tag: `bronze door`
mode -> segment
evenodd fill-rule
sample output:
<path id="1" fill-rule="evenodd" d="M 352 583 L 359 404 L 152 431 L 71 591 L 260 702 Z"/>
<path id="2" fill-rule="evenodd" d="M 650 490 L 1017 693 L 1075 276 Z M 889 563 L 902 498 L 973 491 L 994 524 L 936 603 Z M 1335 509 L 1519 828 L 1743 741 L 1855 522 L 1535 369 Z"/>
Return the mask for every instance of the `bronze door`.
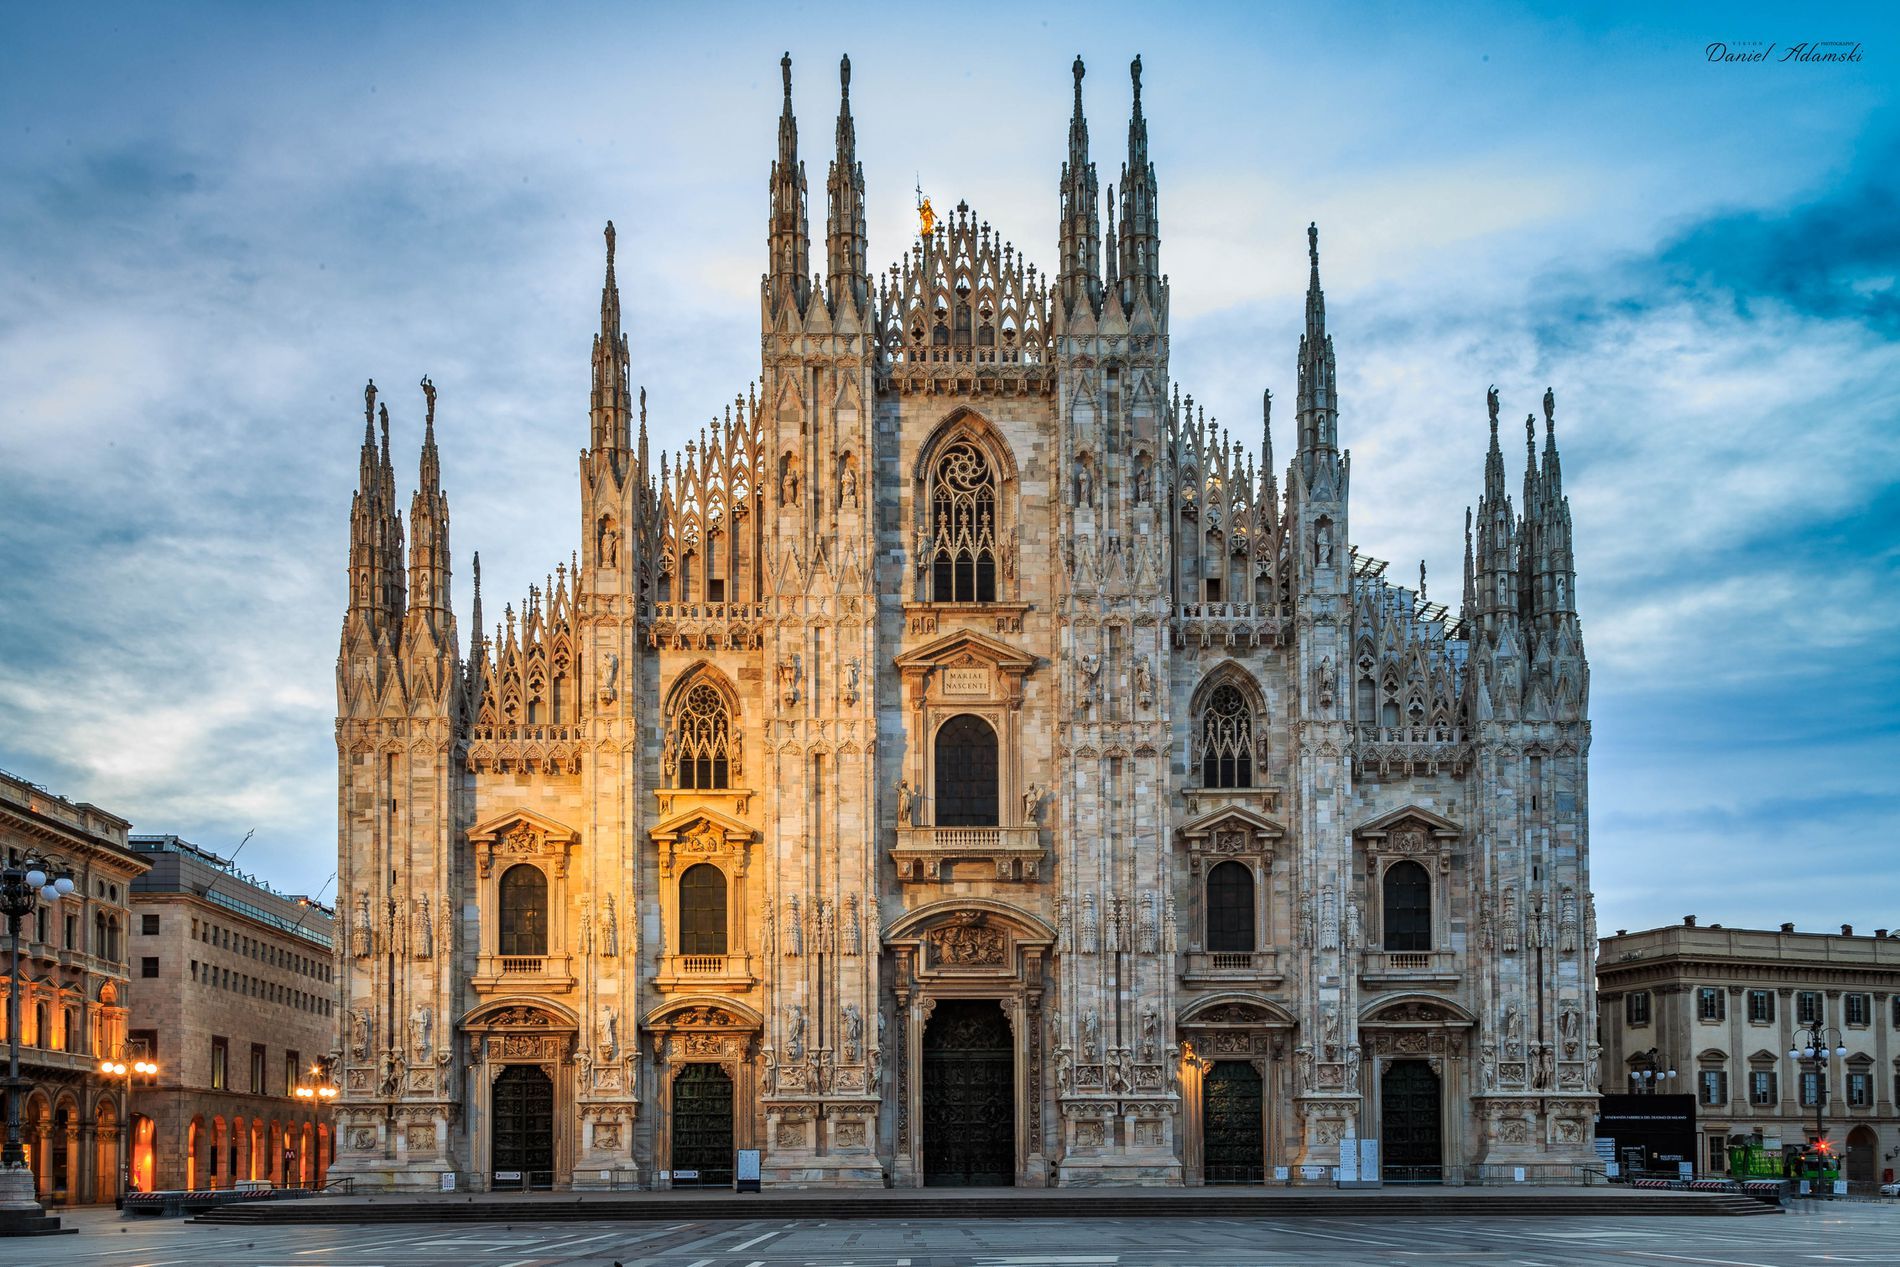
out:
<path id="1" fill-rule="evenodd" d="M 1015 1175 L 1014 1104 L 1014 1061 L 1011 1033 L 1000 1004 L 991 1000 L 945 1000 L 938 1002 L 925 1030 L 923 1041 L 922 1124 L 924 1183 L 933 1186 L 1011 1186 Z"/>
<path id="2" fill-rule="evenodd" d="M 1434 1183 L 1442 1181 L 1441 1096 L 1439 1076 L 1424 1061 L 1404 1060 L 1393 1063 L 1381 1079 L 1382 1177 L 1386 1182 L 1421 1182 Z"/>
<path id="3" fill-rule="evenodd" d="M 1207 1184 L 1247 1184 L 1264 1182 L 1263 1088 L 1260 1074 L 1246 1061 L 1216 1061 L 1203 1082 L 1203 1178 Z"/>
<path id="4" fill-rule="evenodd" d="M 534 1188 L 551 1188 L 554 1180 L 553 1087 L 549 1076 L 537 1065 L 511 1065 L 504 1069 L 494 1084 L 494 1116 L 491 1153 L 492 1169 L 497 1175 L 519 1173 L 521 1180 L 496 1178 L 497 1186 L 513 1186 L 517 1181 Z"/>
<path id="5" fill-rule="evenodd" d="M 673 1082 L 671 1144 L 671 1162 L 675 1186 L 731 1186 L 734 1178 L 734 1095 L 732 1079 L 719 1064 L 694 1062 L 683 1067 Z"/>

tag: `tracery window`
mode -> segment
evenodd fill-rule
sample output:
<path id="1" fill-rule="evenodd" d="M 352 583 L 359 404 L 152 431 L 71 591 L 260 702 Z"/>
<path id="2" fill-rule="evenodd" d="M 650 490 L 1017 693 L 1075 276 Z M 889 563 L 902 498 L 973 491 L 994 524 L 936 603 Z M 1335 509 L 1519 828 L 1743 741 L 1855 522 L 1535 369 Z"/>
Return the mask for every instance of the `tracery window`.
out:
<path id="1" fill-rule="evenodd" d="M 669 745 L 678 788 L 704 790 L 729 788 L 738 764 L 729 706 L 723 694 L 709 683 L 699 682 L 690 687 L 675 714 Z"/>
<path id="2" fill-rule="evenodd" d="M 1202 712 L 1197 734 L 1203 786 L 1211 788 L 1247 788 L 1252 786 L 1254 737 L 1252 712 L 1240 690 L 1231 683 L 1223 683 L 1215 688 Z"/>
<path id="3" fill-rule="evenodd" d="M 947 446 L 932 465 L 929 491 L 930 521 L 931 597 L 935 602 L 990 602 L 996 600 L 997 520 L 997 480 L 989 460 L 973 442 L 961 441 Z"/>
<path id="4" fill-rule="evenodd" d="M 1207 875 L 1207 950 L 1214 952 L 1249 952 L 1256 948 L 1253 876 L 1246 866 L 1236 860 L 1218 863 Z"/>
<path id="5" fill-rule="evenodd" d="M 680 942 L 679 953 L 687 955 L 724 955 L 727 951 L 727 880 L 721 869 L 707 862 L 690 866 L 681 877 L 679 917 Z"/>
<path id="6" fill-rule="evenodd" d="M 1407 860 L 1396 863 L 1387 869 L 1383 881 L 1384 950 L 1389 951 L 1426 951 L 1432 949 L 1430 879 L 1421 864 Z"/>
<path id="7" fill-rule="evenodd" d="M 508 956 L 538 956 L 547 954 L 548 932 L 548 901 L 546 877 L 538 867 L 523 863 L 511 867 L 502 875 L 499 886 L 500 910 L 499 934 L 500 938 L 499 953 Z"/>

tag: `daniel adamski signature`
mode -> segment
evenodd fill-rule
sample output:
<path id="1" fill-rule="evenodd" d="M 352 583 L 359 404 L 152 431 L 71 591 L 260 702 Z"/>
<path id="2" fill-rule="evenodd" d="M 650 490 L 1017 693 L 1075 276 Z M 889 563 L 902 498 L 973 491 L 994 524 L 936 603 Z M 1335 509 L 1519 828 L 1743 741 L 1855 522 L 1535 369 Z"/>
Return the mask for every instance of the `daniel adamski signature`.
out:
<path id="1" fill-rule="evenodd" d="M 1748 41 L 1736 43 L 1710 42 L 1704 50 L 1706 60 L 1712 63 L 1741 64 L 1776 62 L 1819 63 L 1857 63 L 1862 61 L 1861 44 L 1857 41 L 1821 41 L 1801 42 L 1788 46 L 1775 56 L 1778 44 Z"/>

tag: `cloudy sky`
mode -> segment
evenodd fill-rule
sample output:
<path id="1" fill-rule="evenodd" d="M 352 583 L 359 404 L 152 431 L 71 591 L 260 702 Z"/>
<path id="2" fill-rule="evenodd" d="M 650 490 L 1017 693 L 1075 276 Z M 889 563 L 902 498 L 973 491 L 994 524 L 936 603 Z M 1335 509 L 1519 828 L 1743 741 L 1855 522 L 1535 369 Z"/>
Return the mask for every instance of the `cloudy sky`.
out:
<path id="1" fill-rule="evenodd" d="M 878 6 L 10 5 L 0 15 L 0 768 L 219 850 L 257 829 L 242 862 L 293 892 L 324 886 L 334 859 L 334 668 L 364 378 L 385 386 L 411 481 L 424 373 L 434 377 L 463 606 L 469 551 L 480 549 L 493 608 L 573 550 L 603 221 L 616 220 L 629 331 L 659 440 L 677 445 L 755 377 L 766 180 L 787 48 L 819 223 L 841 52 L 849 52 L 875 262 L 895 259 L 909 237 L 917 181 L 944 207 L 963 198 L 1045 267 L 1052 263 L 1073 54 L 1088 60 L 1087 102 L 1105 184 L 1125 147 L 1129 57 L 1141 52 L 1173 300 L 1174 377 L 1218 415 L 1252 428 L 1262 386 L 1291 397 L 1308 220 L 1320 222 L 1359 546 L 1409 577 L 1424 558 L 1440 599 L 1456 595 L 1464 508 L 1479 492 L 1488 383 L 1524 413 L 1554 384 L 1594 678 L 1593 860 L 1604 931 L 1698 916 L 1734 924 L 1900 926 L 1900 654 L 1900 124 L 1900 24 L 1878 8 L 1554 7 L 1174 6 Z M 1777 61 L 1793 44 L 1858 40 L 1855 64 Z M 1712 41 L 1739 53 L 1776 45 L 1765 63 L 1711 64 Z"/>

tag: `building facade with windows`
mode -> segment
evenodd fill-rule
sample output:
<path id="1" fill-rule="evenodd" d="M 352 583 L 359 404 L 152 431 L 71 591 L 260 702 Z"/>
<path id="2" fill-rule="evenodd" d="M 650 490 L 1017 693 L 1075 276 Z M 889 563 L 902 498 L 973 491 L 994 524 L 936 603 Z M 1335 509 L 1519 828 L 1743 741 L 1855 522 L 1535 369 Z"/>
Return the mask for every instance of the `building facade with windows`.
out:
<path id="1" fill-rule="evenodd" d="M 1353 549 L 1334 353 L 1313 230 L 1289 461 L 1276 463 L 1268 418 L 1246 439 L 1210 421 L 1169 377 L 1169 295 L 1137 59 L 1122 185 L 1103 194 L 1091 156 L 1080 60 L 1059 188 L 1055 269 L 1041 273 L 966 206 L 921 220 L 890 272 L 872 275 L 845 62 L 822 243 L 812 241 L 788 58 L 769 193 L 761 376 L 676 455 L 652 455 L 621 320 L 612 225 L 593 358 L 577 552 L 487 627 L 478 558 L 466 660 L 451 600 L 448 513 L 435 439 L 436 387 L 423 380 L 421 480 L 402 522 L 386 404 L 368 388 L 338 673 L 341 1172 L 370 1183 L 605 1187 L 726 1178 L 735 1148 L 759 1147 L 768 1181 L 818 1184 L 1259 1182 L 1279 1166 L 1330 1165 L 1358 1138 L 1381 1139 L 1389 1176 L 1458 1181 L 1483 1164 L 1563 1167 L 1589 1158 L 1596 1061 L 1587 829 L 1588 684 L 1550 392 L 1527 421 L 1522 496 L 1508 492 L 1495 391 L 1457 615 Z"/>
<path id="2" fill-rule="evenodd" d="M 1701 1171 L 1718 1175 L 1727 1171 L 1726 1146 L 1732 1135 L 1759 1137 L 1774 1147 L 1799 1146 L 1815 1138 L 1817 1119 L 1832 1149 L 1843 1156 L 1845 1178 L 1864 1189 L 1880 1182 L 1900 1158 L 1900 939 L 1885 929 L 1857 936 L 1848 925 L 1837 934 L 1698 926 L 1690 916 L 1683 925 L 1604 937 L 1597 963 L 1607 1076 L 1637 1090 L 1660 1086 L 1696 1097 Z M 1825 1069 L 1788 1057 L 1809 1025 L 1821 1025 L 1831 1049 L 1846 1047 L 1846 1058 L 1832 1057 Z"/>
<path id="3" fill-rule="evenodd" d="M 329 1104 L 318 1095 L 298 1096 L 297 1089 L 324 1086 L 337 1029 L 331 911 L 307 899 L 279 894 L 217 855 L 171 834 L 132 836 L 131 849 L 151 867 L 132 887 L 130 1045 L 160 1066 L 155 1078 L 131 1078 L 129 1120 L 133 1125 L 130 1165 L 134 1185 L 140 1191 L 227 1188 L 245 1180 L 303 1187 L 322 1183 L 334 1151 Z"/>
<path id="4" fill-rule="evenodd" d="M 1 991 L 10 992 L 22 978 L 20 1037 L 22 1137 L 42 1204 L 73 1204 L 112 1201 L 119 1192 L 120 1097 L 95 1072 L 99 1060 L 123 1039 L 127 1021 L 129 897 L 132 884 L 147 865 L 127 847 L 128 822 L 89 804 L 73 802 L 0 771 L 0 854 L 11 865 L 39 855 L 71 870 L 74 891 L 55 903 L 40 902 L 23 922 L 17 977 L 10 942 L 0 936 Z M 0 1006 L 0 1061 L 8 1038 L 6 1009 Z"/>

